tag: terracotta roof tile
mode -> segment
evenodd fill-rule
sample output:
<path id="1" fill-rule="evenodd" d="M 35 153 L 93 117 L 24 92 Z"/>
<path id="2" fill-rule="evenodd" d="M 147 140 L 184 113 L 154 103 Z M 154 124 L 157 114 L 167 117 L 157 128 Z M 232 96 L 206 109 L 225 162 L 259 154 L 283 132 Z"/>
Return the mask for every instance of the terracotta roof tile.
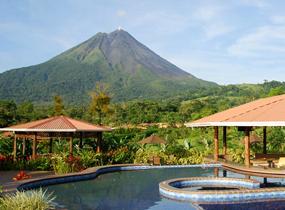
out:
<path id="1" fill-rule="evenodd" d="M 64 116 L 55 116 L 57 117 L 52 117 L 27 123 L 21 124 L 20 124 L 6 128 L 1 128 L 0 130 L 5 131 L 47 131 L 62 132 L 66 132 L 71 131 L 69 132 L 78 131 L 111 131 L 111 128 L 103 126 L 95 125 L 83 121 L 77 120 Z"/>
<path id="2" fill-rule="evenodd" d="M 277 126 L 285 126 L 285 94 L 282 95 L 260 99 L 255 101 L 238 106 L 203 118 L 189 123 L 184 124 L 189 127 L 216 126 Z"/>

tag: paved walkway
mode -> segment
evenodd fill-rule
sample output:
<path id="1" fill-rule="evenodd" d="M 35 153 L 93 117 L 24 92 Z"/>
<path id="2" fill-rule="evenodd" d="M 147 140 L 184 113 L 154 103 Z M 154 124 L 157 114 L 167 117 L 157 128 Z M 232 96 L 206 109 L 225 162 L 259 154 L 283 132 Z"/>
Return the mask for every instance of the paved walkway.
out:
<path id="1" fill-rule="evenodd" d="M 54 172 L 50 171 L 25 171 L 27 175 L 31 175 L 31 179 L 27 179 L 20 181 L 14 181 L 13 178 L 14 177 L 20 172 L 18 171 L 0 171 L 0 186 L 3 186 L 3 192 L 5 192 L 5 193 L 14 191 L 16 186 L 17 186 L 23 182 L 27 182 L 29 180 L 41 178 L 52 175 L 54 175 Z"/>

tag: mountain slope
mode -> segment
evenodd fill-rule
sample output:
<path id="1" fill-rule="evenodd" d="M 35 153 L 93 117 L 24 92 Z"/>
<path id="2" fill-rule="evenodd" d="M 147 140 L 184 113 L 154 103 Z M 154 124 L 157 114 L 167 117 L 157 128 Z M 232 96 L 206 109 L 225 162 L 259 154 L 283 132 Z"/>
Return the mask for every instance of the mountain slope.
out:
<path id="1" fill-rule="evenodd" d="M 39 102 L 45 102 L 50 101 L 53 95 L 58 94 L 63 96 L 64 100 L 68 102 L 80 103 L 83 100 L 87 100 L 89 91 L 93 89 L 97 81 L 107 83 L 114 100 L 119 101 L 127 100 L 137 98 L 161 98 L 180 94 L 184 91 L 196 89 L 201 87 L 216 86 L 214 83 L 203 81 L 184 71 L 159 56 L 138 41 L 125 31 L 121 30 L 117 30 L 111 33 L 99 33 L 88 40 L 72 48 L 44 63 L 38 65 L 11 70 L 0 74 L 0 99 L 13 99 L 17 101 L 29 100 Z"/>

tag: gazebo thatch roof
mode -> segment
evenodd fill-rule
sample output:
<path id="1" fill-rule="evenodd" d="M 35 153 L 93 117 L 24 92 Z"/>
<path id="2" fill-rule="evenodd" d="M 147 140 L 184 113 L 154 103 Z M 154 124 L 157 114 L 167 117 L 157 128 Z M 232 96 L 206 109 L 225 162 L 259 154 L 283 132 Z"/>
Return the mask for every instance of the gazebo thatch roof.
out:
<path id="1" fill-rule="evenodd" d="M 158 136 L 153 134 L 153 135 L 150 136 L 138 142 L 141 144 L 166 144 L 166 141 Z"/>
<path id="2" fill-rule="evenodd" d="M 261 99 L 238 106 L 224 111 L 202 118 L 193 122 L 188 123 L 184 124 L 188 127 L 196 127 L 219 126 L 238 126 L 242 127 L 263 126 L 285 126 L 285 94 L 283 95 L 275 96 Z"/>

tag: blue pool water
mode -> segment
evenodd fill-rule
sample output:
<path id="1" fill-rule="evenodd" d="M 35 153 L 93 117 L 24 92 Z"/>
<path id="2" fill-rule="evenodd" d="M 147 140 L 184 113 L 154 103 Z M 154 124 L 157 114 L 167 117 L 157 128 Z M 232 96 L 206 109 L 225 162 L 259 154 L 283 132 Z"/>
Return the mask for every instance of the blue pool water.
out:
<path id="1" fill-rule="evenodd" d="M 187 202 L 181 202 L 164 198 L 160 195 L 158 186 L 159 182 L 169 179 L 176 178 L 202 176 L 214 176 L 214 168 L 208 168 L 204 169 L 199 167 L 197 168 L 172 168 L 126 171 L 116 172 L 99 175 L 96 179 L 85 181 L 48 186 L 48 192 L 53 192 L 56 197 L 56 201 L 60 207 L 72 210 L 90 210 L 106 210 L 110 209 L 121 210 L 162 210 L 173 209 L 177 210 L 196 209 L 265 209 L 285 209 L 285 201 L 271 201 L 250 203 L 230 204 L 198 204 Z M 244 176 L 232 173 L 228 173 L 228 177 L 239 177 L 244 178 Z"/>

